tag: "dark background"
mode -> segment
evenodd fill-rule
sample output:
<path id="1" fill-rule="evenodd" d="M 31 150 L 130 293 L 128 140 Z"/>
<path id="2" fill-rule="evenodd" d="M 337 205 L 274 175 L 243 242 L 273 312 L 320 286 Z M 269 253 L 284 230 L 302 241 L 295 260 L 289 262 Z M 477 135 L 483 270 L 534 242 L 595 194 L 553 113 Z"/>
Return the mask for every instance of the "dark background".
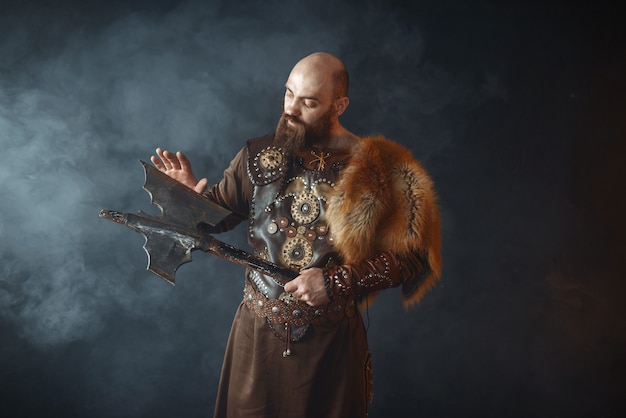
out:
<path id="1" fill-rule="evenodd" d="M 381 133 L 411 148 L 433 176 L 440 196 L 444 263 L 443 279 L 414 310 L 403 311 L 398 289 L 387 291 L 369 310 L 369 336 L 374 362 L 375 395 L 371 417 L 611 417 L 625 414 L 626 333 L 624 263 L 626 65 L 622 16 L 609 2 L 467 1 L 364 2 L 318 1 L 126 1 L 121 3 L 89 1 L 77 2 L 2 1 L 0 8 L 0 408 L 1 416 L 110 417 L 198 417 L 211 415 L 227 333 L 243 287 L 242 269 L 201 253 L 179 270 L 175 288 L 147 272 L 142 236 L 98 218 L 99 209 L 150 210 L 139 159 L 147 160 L 157 146 L 188 152 L 197 174 L 216 180 L 245 139 L 272 131 L 278 118 L 285 81 L 294 62 L 317 49 L 332 52 L 344 59 L 351 73 L 351 106 L 341 120 L 357 134 Z M 220 237 L 230 243 L 245 246 L 245 227 Z"/>

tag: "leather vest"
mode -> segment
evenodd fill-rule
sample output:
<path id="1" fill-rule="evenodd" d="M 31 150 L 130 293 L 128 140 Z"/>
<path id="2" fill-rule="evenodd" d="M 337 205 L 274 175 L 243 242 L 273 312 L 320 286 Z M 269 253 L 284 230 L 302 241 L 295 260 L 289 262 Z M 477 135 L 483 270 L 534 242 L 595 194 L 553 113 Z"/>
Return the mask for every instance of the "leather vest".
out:
<path id="1" fill-rule="evenodd" d="M 310 170 L 304 167 L 302 158 L 289 158 L 278 148 L 273 145 L 273 134 L 248 142 L 248 174 L 253 186 L 253 197 L 249 223 L 249 240 L 256 255 L 279 265 L 298 271 L 308 267 L 329 267 L 340 262 L 334 249 L 332 234 L 323 218 L 329 193 L 334 187 L 340 171 L 345 165 L 345 161 L 339 161 L 333 164 L 324 171 Z M 276 279 L 248 269 L 247 277 L 256 290 L 270 299 L 278 299 L 283 294 L 282 283 Z"/>

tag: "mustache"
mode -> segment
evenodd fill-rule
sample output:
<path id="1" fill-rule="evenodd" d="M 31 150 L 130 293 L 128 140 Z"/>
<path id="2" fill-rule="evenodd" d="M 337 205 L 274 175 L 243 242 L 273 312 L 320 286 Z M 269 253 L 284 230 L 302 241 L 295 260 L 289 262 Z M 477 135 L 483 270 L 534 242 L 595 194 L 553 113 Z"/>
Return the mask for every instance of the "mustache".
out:
<path id="1" fill-rule="evenodd" d="M 301 125 L 304 124 L 298 117 L 284 113 L 283 112 L 283 116 L 286 121 L 291 121 Z"/>

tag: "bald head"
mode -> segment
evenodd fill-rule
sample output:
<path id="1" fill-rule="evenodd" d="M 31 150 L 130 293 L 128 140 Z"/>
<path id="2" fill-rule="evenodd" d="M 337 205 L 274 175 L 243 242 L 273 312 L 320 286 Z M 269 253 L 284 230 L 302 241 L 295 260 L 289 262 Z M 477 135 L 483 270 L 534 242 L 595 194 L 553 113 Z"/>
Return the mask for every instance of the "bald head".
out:
<path id="1" fill-rule="evenodd" d="M 349 85 L 349 77 L 346 67 L 342 61 L 334 55 L 323 52 L 316 52 L 300 60 L 294 67 L 292 73 L 297 72 L 306 75 L 319 89 L 330 89 L 332 99 L 335 99 L 347 96 Z"/>
<path id="2" fill-rule="evenodd" d="M 285 94 L 283 106 L 283 114 L 280 119 L 276 134 L 276 143 L 285 149 L 299 149 L 304 142 L 322 144 L 334 143 L 337 138 L 349 136 L 349 132 L 340 124 L 338 119 L 348 107 L 349 101 L 347 95 L 347 71 L 342 61 L 329 53 L 314 53 L 300 60 L 293 68 L 285 85 Z"/>

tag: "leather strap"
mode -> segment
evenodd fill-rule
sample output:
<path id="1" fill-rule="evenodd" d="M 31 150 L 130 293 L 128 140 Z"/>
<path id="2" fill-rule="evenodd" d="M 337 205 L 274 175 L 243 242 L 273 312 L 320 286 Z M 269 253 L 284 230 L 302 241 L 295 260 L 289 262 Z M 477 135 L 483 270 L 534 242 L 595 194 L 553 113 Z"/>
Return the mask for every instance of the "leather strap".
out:
<path id="1" fill-rule="evenodd" d="M 356 305 L 354 300 L 336 299 L 326 305 L 315 307 L 310 306 L 288 294 L 284 293 L 277 299 L 271 299 L 266 297 L 261 293 L 257 291 L 248 283 L 245 284 L 243 304 L 261 318 L 265 318 L 270 324 L 281 325 L 288 324 L 294 327 L 299 327 L 311 324 L 328 323 L 333 323 L 339 321 L 345 316 L 354 316 L 356 312 Z"/>

